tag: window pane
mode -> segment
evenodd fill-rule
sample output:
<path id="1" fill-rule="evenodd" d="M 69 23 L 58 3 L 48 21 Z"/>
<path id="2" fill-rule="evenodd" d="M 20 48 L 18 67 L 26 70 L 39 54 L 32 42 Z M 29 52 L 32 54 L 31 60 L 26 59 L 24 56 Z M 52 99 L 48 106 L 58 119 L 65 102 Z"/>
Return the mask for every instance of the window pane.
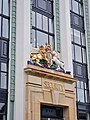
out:
<path id="1" fill-rule="evenodd" d="M 84 85 L 82 81 L 80 81 L 80 86 L 81 84 L 80 88 L 83 89 L 84 89 Z"/>
<path id="2" fill-rule="evenodd" d="M 87 103 L 88 101 L 88 93 L 86 89 L 85 91 L 85 99 Z"/>
<path id="3" fill-rule="evenodd" d="M 76 68 L 77 71 L 76 72 L 79 77 L 82 77 L 83 76 L 82 65 L 78 64 L 76 66 L 77 70 Z"/>
<path id="4" fill-rule="evenodd" d="M 0 113 L 4 113 L 3 114 L 6 112 L 6 108 L 5 103 L 0 103 Z M 4 120 L 2 119 L 0 119 L 0 120 Z M 0 116 L 1 116 L 1 115 L 0 114 Z"/>
<path id="5" fill-rule="evenodd" d="M 32 26 L 35 26 L 35 13 L 36 12 L 32 11 Z"/>
<path id="6" fill-rule="evenodd" d="M 86 90 L 87 88 L 87 83 L 84 83 L 85 87 Z"/>
<path id="7" fill-rule="evenodd" d="M 74 45 L 72 43 L 72 58 L 74 61 Z"/>
<path id="8" fill-rule="evenodd" d="M 8 20 L 3 18 L 3 37 L 9 38 L 8 37 Z"/>
<path id="9" fill-rule="evenodd" d="M 45 45 L 46 42 L 48 42 L 48 35 L 44 33 L 37 31 L 37 41 L 38 47 L 41 45 Z"/>
<path id="10" fill-rule="evenodd" d="M 71 41 L 73 41 L 73 29 L 71 27 Z"/>
<path id="11" fill-rule="evenodd" d="M 7 87 L 6 81 L 7 81 L 6 73 L 2 73 L 1 71 L 1 88 L 6 89 Z"/>
<path id="12" fill-rule="evenodd" d="M 74 12 L 78 14 L 79 13 L 78 6 L 78 2 L 77 2 L 74 0 L 72 0 L 73 9 L 73 13 Z"/>
<path id="13" fill-rule="evenodd" d="M 43 17 L 43 30 L 47 31 L 48 33 L 48 18 L 44 16 Z"/>
<path id="14" fill-rule="evenodd" d="M 7 56 L 7 43 L 5 41 L 3 44 L 3 55 L 6 56 Z"/>
<path id="15" fill-rule="evenodd" d="M 53 14 L 52 7 L 53 9 L 53 3 L 51 1 L 47 1 L 48 3 L 48 12 L 52 14 Z"/>
<path id="16" fill-rule="evenodd" d="M 75 46 L 75 60 L 79 62 L 82 62 L 82 58 L 81 51 L 81 47 L 80 47 L 76 45 Z"/>
<path id="17" fill-rule="evenodd" d="M 51 19 L 49 19 L 49 32 L 53 33 L 53 20 Z"/>
<path id="18" fill-rule="evenodd" d="M 0 17 L 0 37 L 1 35 L 1 15 Z"/>
<path id="19" fill-rule="evenodd" d="M 79 19 L 80 17 L 76 15 L 73 16 L 73 22 L 74 20 L 73 25 L 74 25 L 78 27 L 82 27 L 80 25 L 80 20 Z"/>
<path id="20" fill-rule="evenodd" d="M 7 69 L 7 64 L 5 63 L 1 63 L 1 71 L 5 71 L 6 73 Z"/>
<path id="21" fill-rule="evenodd" d="M 80 88 L 80 81 L 77 81 L 77 88 Z"/>
<path id="22" fill-rule="evenodd" d="M 37 14 L 37 27 L 41 29 L 42 29 L 42 15 L 38 13 Z"/>
<path id="23" fill-rule="evenodd" d="M 49 40 L 51 47 L 52 50 L 54 50 L 54 40 L 52 36 L 49 36 Z"/>
<path id="24" fill-rule="evenodd" d="M 80 15 L 84 16 L 83 15 L 83 6 L 80 4 L 79 3 Z"/>
<path id="25" fill-rule="evenodd" d="M 0 0 L 0 12 L 1 14 L 2 4 L 2 0 Z"/>
<path id="26" fill-rule="evenodd" d="M 86 63 L 86 51 L 83 47 L 82 49 L 83 55 L 83 63 Z"/>
<path id="27" fill-rule="evenodd" d="M 6 120 L 6 115 L 2 114 L 0 117 L 0 120 Z"/>
<path id="28" fill-rule="evenodd" d="M 87 66 L 85 65 L 83 65 L 83 77 L 87 79 Z"/>
<path id="29" fill-rule="evenodd" d="M 37 45 L 35 34 L 35 30 L 32 29 L 32 47 L 35 47 L 36 49 Z"/>
<path id="30" fill-rule="evenodd" d="M 38 5 L 37 6 L 42 9 L 45 10 L 46 10 L 46 6 L 47 8 L 46 3 L 48 1 L 42 0 L 38 0 Z"/>
<path id="31" fill-rule="evenodd" d="M 8 0 L 3 0 L 3 14 L 8 16 L 9 11 Z"/>
<path id="32" fill-rule="evenodd" d="M 80 31 L 78 31 L 74 29 L 74 42 L 78 44 L 81 44 L 80 35 Z"/>
<path id="33" fill-rule="evenodd" d="M 36 39 L 35 38 L 35 31 L 36 30 L 32 29 L 32 40 Z"/>
<path id="34" fill-rule="evenodd" d="M 79 113 L 79 120 L 88 120 L 87 115 L 87 113 L 81 112 L 83 113 Z"/>
<path id="35" fill-rule="evenodd" d="M 7 57 L 7 52 L 8 54 L 7 49 L 7 42 L 3 40 L 1 41 L 0 41 L 1 53 L 2 58 L 3 57 Z"/>
<path id="36" fill-rule="evenodd" d="M 6 120 L 6 115 L 1 114 L 0 116 L 0 120 Z"/>
<path id="37" fill-rule="evenodd" d="M 83 33 L 81 33 L 82 45 L 86 46 L 84 45 L 86 45 L 85 40 L 85 34 Z"/>
<path id="38" fill-rule="evenodd" d="M 76 65 L 73 61 L 73 74 L 76 74 Z"/>
<path id="39" fill-rule="evenodd" d="M 78 99 L 79 102 L 84 102 L 84 90 L 82 89 L 77 89 Z"/>

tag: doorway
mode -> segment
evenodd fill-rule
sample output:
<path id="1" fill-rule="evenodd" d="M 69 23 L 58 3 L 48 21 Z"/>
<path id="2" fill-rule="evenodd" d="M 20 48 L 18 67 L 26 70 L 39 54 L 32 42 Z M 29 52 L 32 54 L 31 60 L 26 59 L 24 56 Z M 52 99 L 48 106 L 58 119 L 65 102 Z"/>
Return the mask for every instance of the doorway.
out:
<path id="1" fill-rule="evenodd" d="M 41 120 L 64 120 L 63 117 L 63 108 L 61 107 L 55 106 L 45 105 L 41 105 Z"/>

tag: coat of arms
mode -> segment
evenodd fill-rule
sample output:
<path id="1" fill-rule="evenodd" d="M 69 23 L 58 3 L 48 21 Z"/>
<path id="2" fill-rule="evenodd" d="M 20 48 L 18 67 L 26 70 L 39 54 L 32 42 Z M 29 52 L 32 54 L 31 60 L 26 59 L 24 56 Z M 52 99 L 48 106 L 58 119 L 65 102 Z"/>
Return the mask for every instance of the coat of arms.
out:
<path id="1" fill-rule="evenodd" d="M 42 45 L 40 46 L 38 52 L 30 53 L 30 64 L 39 66 L 43 68 L 46 68 L 51 69 L 65 73 L 64 64 L 64 62 L 60 61 L 58 57 L 58 53 L 56 51 L 52 51 L 51 48 L 51 44 L 50 46 L 47 42 L 45 45 L 45 47 Z"/>

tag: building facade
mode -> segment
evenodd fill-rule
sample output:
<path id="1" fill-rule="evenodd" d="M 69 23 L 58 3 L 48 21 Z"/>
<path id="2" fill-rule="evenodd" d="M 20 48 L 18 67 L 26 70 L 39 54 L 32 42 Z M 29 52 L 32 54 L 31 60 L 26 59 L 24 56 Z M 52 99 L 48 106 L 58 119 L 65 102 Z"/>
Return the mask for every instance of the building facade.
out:
<path id="1" fill-rule="evenodd" d="M 0 120 L 25 120 L 25 100 L 26 96 L 25 92 L 26 90 L 25 86 L 26 74 L 24 70 L 27 66 L 27 62 L 30 58 L 30 52 L 37 52 L 40 45 L 45 45 L 46 41 L 51 45 L 52 49 L 58 51 L 60 60 L 64 61 L 65 65 L 65 70 L 70 70 L 73 77 L 77 78 L 78 81 L 74 84 L 76 95 L 77 117 L 78 120 L 90 120 L 90 1 L 88 0 L 32 0 L 0 0 Z"/>

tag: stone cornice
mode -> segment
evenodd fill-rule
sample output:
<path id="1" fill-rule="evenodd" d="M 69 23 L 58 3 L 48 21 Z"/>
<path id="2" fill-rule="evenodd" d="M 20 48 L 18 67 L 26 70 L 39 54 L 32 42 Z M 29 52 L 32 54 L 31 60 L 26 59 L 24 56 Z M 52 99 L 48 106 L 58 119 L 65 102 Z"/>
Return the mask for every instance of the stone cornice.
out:
<path id="1" fill-rule="evenodd" d="M 24 70 L 28 75 L 32 75 L 41 77 L 46 78 L 57 80 L 64 81 L 64 82 L 72 84 L 73 83 L 77 81 L 74 77 L 73 79 L 72 76 L 64 73 L 52 70 L 46 68 L 42 68 L 34 65 L 27 65 L 27 66 Z"/>

